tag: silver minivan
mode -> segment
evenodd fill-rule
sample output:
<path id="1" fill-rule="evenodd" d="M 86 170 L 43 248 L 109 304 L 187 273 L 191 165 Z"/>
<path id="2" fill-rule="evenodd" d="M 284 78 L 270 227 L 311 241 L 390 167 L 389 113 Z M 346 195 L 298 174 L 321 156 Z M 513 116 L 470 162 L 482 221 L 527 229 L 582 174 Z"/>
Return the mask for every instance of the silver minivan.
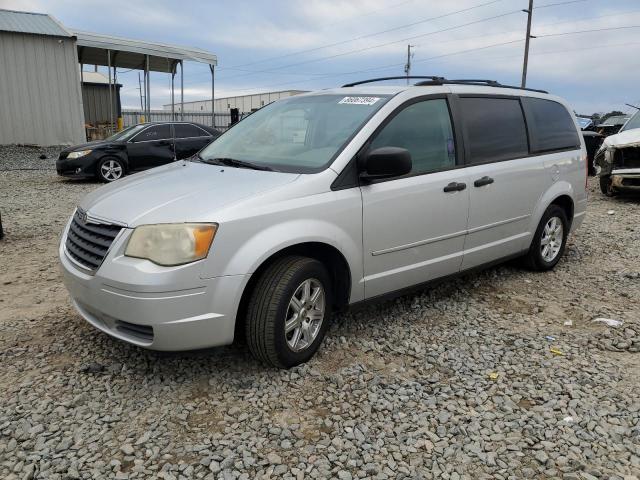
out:
<path id="1" fill-rule="evenodd" d="M 179 161 L 105 185 L 84 197 L 64 229 L 59 251 L 65 282 L 77 311 L 92 325 L 114 337 L 142 347 L 159 350 L 187 350 L 228 344 L 243 335 L 254 357 L 276 367 L 290 367 L 306 361 L 319 349 L 333 311 L 519 256 L 533 270 L 551 270 L 563 254 L 568 234 L 582 223 L 586 209 L 586 153 L 577 122 L 566 102 L 545 92 L 504 86 L 496 82 L 423 77 L 413 86 L 371 86 L 369 81 L 292 97 L 268 105 L 242 120 L 188 161 Z"/>

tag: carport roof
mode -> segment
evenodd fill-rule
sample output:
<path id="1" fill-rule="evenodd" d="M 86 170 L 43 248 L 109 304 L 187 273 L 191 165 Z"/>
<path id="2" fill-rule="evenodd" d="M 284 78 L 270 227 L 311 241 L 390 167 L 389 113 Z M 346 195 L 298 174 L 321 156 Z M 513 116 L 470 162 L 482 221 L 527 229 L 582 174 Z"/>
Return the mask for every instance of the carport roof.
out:
<path id="1" fill-rule="evenodd" d="M 184 60 L 199 62 L 214 66 L 217 65 L 217 56 L 201 49 L 156 43 L 80 31 L 73 32 L 77 39 L 79 63 L 85 64 L 109 66 L 108 51 L 111 55 L 110 62 L 112 67 L 140 69 L 144 69 L 146 56 L 149 55 L 149 71 L 169 73 L 175 72 L 176 64 Z"/>

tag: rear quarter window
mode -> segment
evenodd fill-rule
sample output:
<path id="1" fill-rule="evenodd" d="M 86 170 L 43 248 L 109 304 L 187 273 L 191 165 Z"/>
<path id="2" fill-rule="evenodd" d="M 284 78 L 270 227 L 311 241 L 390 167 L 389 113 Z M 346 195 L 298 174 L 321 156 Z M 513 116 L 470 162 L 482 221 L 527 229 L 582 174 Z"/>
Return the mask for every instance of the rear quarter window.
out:
<path id="1" fill-rule="evenodd" d="M 563 105 L 555 101 L 544 99 L 528 97 L 522 99 L 526 113 L 531 135 L 531 151 L 537 153 L 574 148 L 579 148 L 580 143 L 575 124 L 573 118 Z"/>
<path id="2" fill-rule="evenodd" d="M 465 132 L 465 146 L 468 151 L 468 163 L 475 164 L 514 159 L 529 156 L 527 131 L 523 113 L 519 99 L 515 98 L 473 97 L 461 97 L 459 101 L 462 114 Z"/>

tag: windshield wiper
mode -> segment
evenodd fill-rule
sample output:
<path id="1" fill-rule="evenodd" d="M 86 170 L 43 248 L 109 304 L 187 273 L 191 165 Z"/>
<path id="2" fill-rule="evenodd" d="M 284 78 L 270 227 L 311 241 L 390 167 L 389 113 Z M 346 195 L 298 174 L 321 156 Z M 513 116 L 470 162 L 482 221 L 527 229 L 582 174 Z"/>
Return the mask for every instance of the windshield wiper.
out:
<path id="1" fill-rule="evenodd" d="M 221 165 L 239 168 L 243 168 L 266 171 L 276 171 L 273 168 L 266 165 L 262 165 L 254 163 L 247 161 L 226 157 L 221 157 L 209 159 L 205 159 L 198 155 L 198 158 L 201 162 L 210 164 Z"/>

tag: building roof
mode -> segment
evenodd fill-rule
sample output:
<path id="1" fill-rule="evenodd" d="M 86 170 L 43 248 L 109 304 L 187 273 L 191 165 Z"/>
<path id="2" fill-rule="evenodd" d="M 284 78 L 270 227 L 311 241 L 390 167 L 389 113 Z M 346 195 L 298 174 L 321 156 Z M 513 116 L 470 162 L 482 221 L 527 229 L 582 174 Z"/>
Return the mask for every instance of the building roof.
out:
<path id="1" fill-rule="evenodd" d="M 88 71 L 82 71 L 83 84 L 88 84 L 103 85 L 107 86 L 109 84 L 109 80 L 108 76 L 100 72 Z M 111 84 L 120 87 L 123 85 L 119 84 L 113 84 L 113 78 Z"/>
<path id="2" fill-rule="evenodd" d="M 230 96 L 215 98 L 215 102 L 239 98 L 266 95 L 273 94 L 288 93 L 292 93 L 299 94 L 310 93 L 306 90 L 288 89 L 290 90 L 285 90 L 269 91 L 253 93 L 242 95 Z M 206 99 L 187 101 L 183 102 L 185 105 L 206 102 L 211 102 L 210 98 Z M 171 106 L 171 103 L 162 105 L 165 106 Z"/>
<path id="3" fill-rule="evenodd" d="M 149 71 L 169 73 L 175 72 L 178 63 L 183 60 L 200 62 L 213 66 L 217 65 L 217 56 L 199 48 L 177 46 L 160 43 L 142 41 L 88 32 L 67 30 L 61 23 L 52 16 L 48 14 L 0 9 L 0 31 L 75 38 L 78 49 L 79 63 L 106 66 L 110 65 L 121 68 L 130 68 L 144 70 L 147 55 L 149 59 Z"/>
<path id="4" fill-rule="evenodd" d="M 105 66 L 109 65 L 107 51 L 111 51 L 111 66 L 126 68 L 144 69 L 145 55 L 149 55 L 149 71 L 169 73 L 175 71 L 176 65 L 182 60 L 189 60 L 216 66 L 217 62 L 217 56 L 204 50 L 191 47 L 184 47 L 159 43 L 142 41 L 88 32 L 76 31 L 74 33 L 77 38 L 78 51 L 80 63 Z"/>
<path id="5" fill-rule="evenodd" d="M 72 33 L 65 29 L 63 25 L 51 15 L 47 14 L 0 9 L 0 31 L 64 37 L 73 37 Z"/>

